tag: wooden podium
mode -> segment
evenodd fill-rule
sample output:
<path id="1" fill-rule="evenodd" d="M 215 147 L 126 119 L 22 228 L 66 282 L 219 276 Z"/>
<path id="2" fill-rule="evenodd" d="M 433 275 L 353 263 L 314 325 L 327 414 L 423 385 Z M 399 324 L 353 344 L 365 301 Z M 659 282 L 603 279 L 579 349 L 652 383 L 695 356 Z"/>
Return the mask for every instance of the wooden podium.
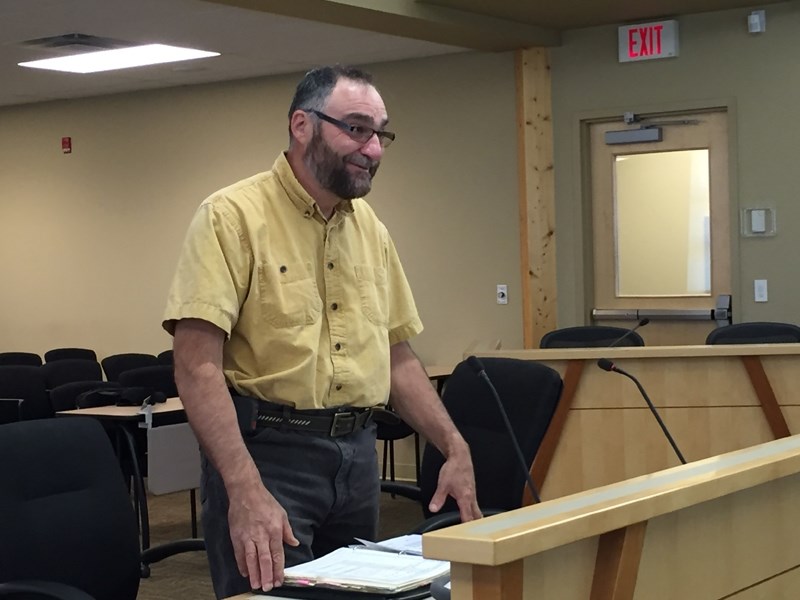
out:
<path id="1" fill-rule="evenodd" d="M 680 600 L 796 598 L 800 589 L 800 436 L 793 436 L 535 505 L 423 535 L 423 550 L 426 557 L 451 561 L 452 595 L 453 600 L 520 600 L 524 599 L 593 600 Z"/>
<path id="2" fill-rule="evenodd" d="M 565 380 L 562 399 L 531 470 L 544 499 L 552 499 L 678 465 L 678 460 L 632 381 L 617 373 L 603 371 L 595 365 L 598 358 L 608 358 L 640 380 L 687 460 L 693 461 L 785 437 L 800 430 L 800 344 L 765 345 L 669 346 L 603 349 L 557 349 L 484 352 L 481 356 L 511 357 L 538 361 L 557 369 Z"/>

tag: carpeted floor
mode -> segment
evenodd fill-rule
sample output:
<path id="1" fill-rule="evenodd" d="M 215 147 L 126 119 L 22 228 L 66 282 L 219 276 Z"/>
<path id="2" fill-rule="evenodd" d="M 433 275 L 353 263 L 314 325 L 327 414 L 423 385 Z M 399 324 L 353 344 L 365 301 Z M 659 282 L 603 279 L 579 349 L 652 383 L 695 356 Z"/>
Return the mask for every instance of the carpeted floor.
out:
<path id="1" fill-rule="evenodd" d="M 142 580 L 137 600 L 202 600 L 214 598 L 204 552 L 189 552 L 170 557 L 152 565 L 150 577 Z M 151 523 L 151 545 L 191 537 L 189 492 L 150 497 L 148 501 Z M 419 504 L 400 497 L 392 498 L 384 493 L 381 502 L 381 516 L 378 539 L 384 539 L 405 533 L 422 520 Z"/>

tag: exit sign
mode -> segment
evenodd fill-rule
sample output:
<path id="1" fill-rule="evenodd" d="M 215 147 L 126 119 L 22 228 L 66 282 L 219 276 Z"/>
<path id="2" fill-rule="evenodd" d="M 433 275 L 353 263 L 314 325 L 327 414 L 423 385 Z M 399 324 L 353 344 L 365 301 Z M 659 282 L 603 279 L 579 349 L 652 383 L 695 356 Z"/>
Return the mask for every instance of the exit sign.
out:
<path id="1" fill-rule="evenodd" d="M 674 20 L 663 21 L 618 27 L 619 62 L 629 62 L 674 57 L 678 55 L 678 22 Z"/>

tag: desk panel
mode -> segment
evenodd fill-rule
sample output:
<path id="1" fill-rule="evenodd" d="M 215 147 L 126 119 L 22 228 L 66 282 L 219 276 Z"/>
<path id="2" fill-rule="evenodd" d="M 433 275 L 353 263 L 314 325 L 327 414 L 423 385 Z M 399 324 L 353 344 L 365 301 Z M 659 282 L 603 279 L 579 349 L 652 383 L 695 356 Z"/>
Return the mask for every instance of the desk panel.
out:
<path id="1" fill-rule="evenodd" d="M 696 460 L 766 442 L 800 430 L 800 344 L 691 346 L 596 349 L 567 349 L 482 352 L 482 356 L 508 357 L 539 361 L 559 371 L 565 380 L 565 390 L 574 389 L 572 397 L 567 390 L 560 406 L 562 430 L 555 418 L 533 470 L 535 479 L 540 485 L 543 499 L 554 498 L 674 466 L 679 463 L 634 383 L 620 374 L 601 370 L 595 363 L 600 358 L 608 358 L 621 368 L 638 378 L 688 461 Z M 753 378 L 762 369 L 762 381 Z"/>

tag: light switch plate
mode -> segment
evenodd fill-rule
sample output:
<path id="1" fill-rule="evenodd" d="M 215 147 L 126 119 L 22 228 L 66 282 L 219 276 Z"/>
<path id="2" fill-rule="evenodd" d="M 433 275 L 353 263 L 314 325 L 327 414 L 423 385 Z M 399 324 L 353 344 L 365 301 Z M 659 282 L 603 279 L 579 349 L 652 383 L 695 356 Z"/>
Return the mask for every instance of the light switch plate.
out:
<path id="1" fill-rule="evenodd" d="M 768 288 L 766 279 L 755 279 L 754 282 L 754 298 L 755 302 L 768 302 Z"/>

